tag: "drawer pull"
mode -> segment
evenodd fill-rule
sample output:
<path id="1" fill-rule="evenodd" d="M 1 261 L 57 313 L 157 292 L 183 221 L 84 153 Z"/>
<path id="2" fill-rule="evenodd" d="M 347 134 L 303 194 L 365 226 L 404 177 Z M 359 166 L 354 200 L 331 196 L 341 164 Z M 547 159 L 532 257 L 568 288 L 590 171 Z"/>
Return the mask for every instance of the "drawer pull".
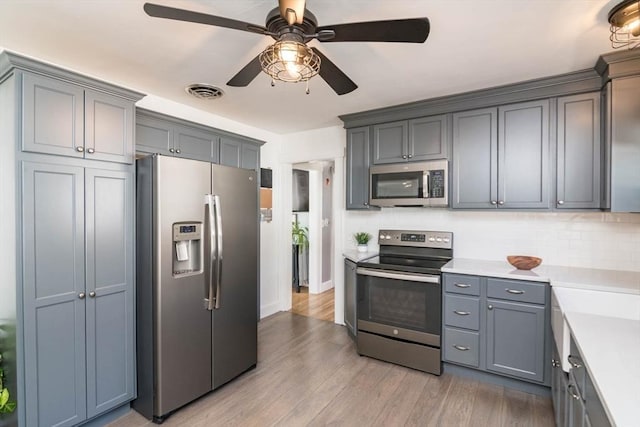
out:
<path id="1" fill-rule="evenodd" d="M 568 360 L 572 367 L 576 369 L 582 368 L 582 364 L 581 360 L 574 356 L 570 355 L 568 356 Z"/>
<path id="2" fill-rule="evenodd" d="M 518 295 L 523 294 L 526 292 L 522 290 L 518 290 L 506 288 L 505 291 L 511 294 L 516 294 Z"/>
<path id="3" fill-rule="evenodd" d="M 467 351 L 471 349 L 468 347 L 457 345 L 453 345 L 454 348 L 461 351 Z"/>
<path id="4" fill-rule="evenodd" d="M 579 394 L 574 391 L 575 389 L 574 385 L 573 384 L 569 384 L 567 388 L 567 391 L 572 398 L 576 400 L 581 400 L 581 398 Z"/>
<path id="5" fill-rule="evenodd" d="M 468 284 L 456 283 L 453 285 L 459 288 L 468 288 L 471 286 Z"/>
<path id="6" fill-rule="evenodd" d="M 455 310 L 453 312 L 458 315 L 465 316 L 470 314 L 470 312 L 465 311 L 461 311 Z"/>

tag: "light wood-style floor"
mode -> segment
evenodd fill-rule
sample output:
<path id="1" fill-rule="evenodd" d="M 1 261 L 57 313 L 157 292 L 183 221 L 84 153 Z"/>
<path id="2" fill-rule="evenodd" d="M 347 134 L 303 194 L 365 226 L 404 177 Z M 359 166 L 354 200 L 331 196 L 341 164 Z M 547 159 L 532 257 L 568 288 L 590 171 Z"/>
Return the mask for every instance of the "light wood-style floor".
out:
<path id="1" fill-rule="evenodd" d="M 355 345 L 347 335 L 345 328 L 336 324 L 286 312 L 282 312 L 262 320 L 259 325 L 258 368 L 246 373 L 232 382 L 174 413 L 165 421 L 164 426 L 411 426 L 554 426 L 552 408 L 550 399 L 446 374 L 436 376 L 357 355 Z M 113 427 L 137 427 L 152 425 L 134 411 L 110 425 Z"/>
<path id="2" fill-rule="evenodd" d="M 334 322 L 334 288 L 331 289 L 319 294 L 310 294 L 308 287 L 302 286 L 299 293 L 292 289 L 292 313 L 327 321 Z"/>

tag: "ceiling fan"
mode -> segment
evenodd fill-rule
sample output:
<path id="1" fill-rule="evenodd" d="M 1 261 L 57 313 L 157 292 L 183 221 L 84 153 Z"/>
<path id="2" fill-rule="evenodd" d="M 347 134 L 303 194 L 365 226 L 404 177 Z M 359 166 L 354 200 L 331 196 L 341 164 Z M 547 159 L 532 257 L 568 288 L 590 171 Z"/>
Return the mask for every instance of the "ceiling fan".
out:
<path id="1" fill-rule="evenodd" d="M 318 73 L 338 95 L 350 93 L 358 87 L 355 83 L 320 51 L 314 47 L 308 48 L 307 43 L 314 39 L 323 43 L 334 42 L 391 42 L 424 43 L 429 34 L 430 28 L 428 17 L 351 23 L 322 26 L 318 26 L 316 17 L 305 7 L 305 0 L 279 0 L 279 7 L 273 9 L 267 14 L 265 26 L 257 25 L 223 17 L 150 3 L 144 3 L 144 10 L 149 16 L 210 25 L 251 32 L 272 37 L 276 42 L 256 57 L 226 83 L 230 86 L 241 87 L 246 86 L 263 70 L 275 80 L 290 82 L 307 81 Z"/>

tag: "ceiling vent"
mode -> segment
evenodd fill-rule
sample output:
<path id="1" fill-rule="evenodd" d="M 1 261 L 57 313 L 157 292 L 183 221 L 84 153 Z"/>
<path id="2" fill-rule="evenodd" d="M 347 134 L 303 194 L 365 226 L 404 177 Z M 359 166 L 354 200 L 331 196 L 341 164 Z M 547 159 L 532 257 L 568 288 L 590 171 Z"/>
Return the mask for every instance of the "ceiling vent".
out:
<path id="1" fill-rule="evenodd" d="M 224 94 L 223 90 L 218 87 L 212 85 L 206 84 L 192 84 L 185 88 L 186 92 L 195 97 L 201 99 L 207 100 L 211 100 L 221 98 Z"/>

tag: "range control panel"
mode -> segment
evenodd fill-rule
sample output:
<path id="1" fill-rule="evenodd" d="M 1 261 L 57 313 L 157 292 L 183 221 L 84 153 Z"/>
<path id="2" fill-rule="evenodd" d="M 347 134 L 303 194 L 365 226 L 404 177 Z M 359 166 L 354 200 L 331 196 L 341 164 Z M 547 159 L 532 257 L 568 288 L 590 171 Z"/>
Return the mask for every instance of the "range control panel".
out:
<path id="1" fill-rule="evenodd" d="M 453 241 L 453 233 L 449 232 L 435 231 L 416 231 L 394 230 L 380 230 L 378 237 L 378 245 L 385 245 L 423 247 L 440 248 L 451 249 Z"/>

